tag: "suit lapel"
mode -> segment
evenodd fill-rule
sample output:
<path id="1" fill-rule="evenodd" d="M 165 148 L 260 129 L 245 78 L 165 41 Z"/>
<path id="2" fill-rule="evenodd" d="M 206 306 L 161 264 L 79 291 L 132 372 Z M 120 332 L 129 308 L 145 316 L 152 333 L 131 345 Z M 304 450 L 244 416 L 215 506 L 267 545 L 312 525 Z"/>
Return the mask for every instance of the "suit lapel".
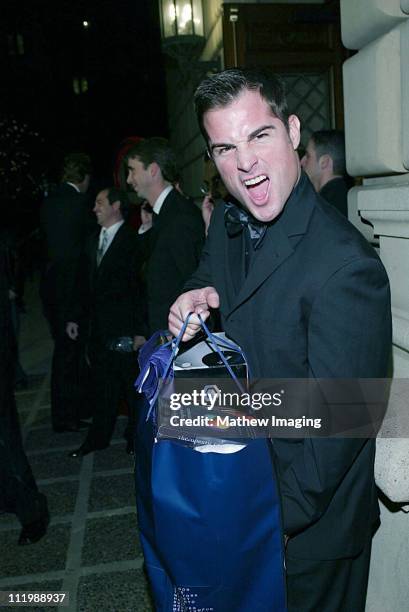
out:
<path id="1" fill-rule="evenodd" d="M 97 253 L 99 242 L 99 232 L 93 235 L 90 239 L 89 246 L 88 245 L 89 252 L 88 256 L 90 263 L 89 269 L 90 277 L 90 286 L 92 287 L 97 274 Z"/>
<path id="2" fill-rule="evenodd" d="M 239 291 L 229 302 L 228 316 L 249 298 L 277 269 L 288 258 L 293 255 L 297 244 L 306 232 L 313 210 L 316 197 L 312 187 L 306 176 L 302 173 L 300 180 L 289 199 L 280 217 L 267 229 L 261 248 L 254 253 L 250 270 Z M 225 273 L 231 278 L 226 280 L 226 285 L 230 293 L 233 283 L 229 269 L 229 265 L 232 261 L 230 252 L 231 246 L 227 237 Z M 242 252 L 244 248 L 244 239 L 242 239 Z M 236 257 L 236 267 L 240 261 Z"/>
<path id="3" fill-rule="evenodd" d="M 225 259 L 227 263 L 224 267 L 225 284 L 229 298 L 229 303 L 231 307 L 241 289 L 245 275 L 244 265 L 245 247 L 244 233 L 242 232 L 225 240 Z"/>
<path id="4" fill-rule="evenodd" d="M 110 260 L 115 257 L 115 253 L 120 245 L 122 240 L 123 231 L 124 231 L 125 224 L 122 224 L 116 233 L 112 241 L 104 255 L 101 261 L 99 266 L 96 266 L 97 272 L 99 277 L 103 276 L 104 271 L 109 265 Z M 98 247 L 98 242 L 95 251 L 95 266 Z"/>
<path id="5" fill-rule="evenodd" d="M 251 267 L 248 274 L 231 304 L 230 314 L 235 310 L 253 294 L 275 271 L 294 251 L 287 236 L 279 227 L 271 227 L 267 232 L 264 239 L 262 247 L 254 253 Z"/>
<path id="6" fill-rule="evenodd" d="M 159 213 L 155 221 L 154 229 L 158 232 L 169 224 L 169 219 L 177 215 L 177 208 L 175 208 L 177 202 L 177 198 L 175 198 L 175 191 L 173 188 L 166 196 Z"/>

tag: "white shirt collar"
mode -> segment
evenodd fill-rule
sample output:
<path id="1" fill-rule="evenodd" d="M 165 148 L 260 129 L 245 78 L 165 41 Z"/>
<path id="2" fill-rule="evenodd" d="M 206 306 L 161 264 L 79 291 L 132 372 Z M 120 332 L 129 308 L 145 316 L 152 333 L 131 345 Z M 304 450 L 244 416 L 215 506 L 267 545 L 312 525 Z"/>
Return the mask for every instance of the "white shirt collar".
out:
<path id="1" fill-rule="evenodd" d="M 66 183 L 71 186 L 79 193 L 81 193 L 81 192 L 77 185 L 71 182 L 67 181 Z"/>
<path id="2" fill-rule="evenodd" d="M 103 230 L 105 229 L 106 230 L 107 240 L 107 244 L 105 250 L 106 251 L 111 243 L 117 232 L 124 222 L 123 220 L 120 221 L 107 228 L 102 227 L 99 236 L 99 245 L 103 244 L 102 243 Z"/>
<path id="3" fill-rule="evenodd" d="M 159 214 L 165 199 L 166 199 L 167 195 L 172 191 L 173 187 L 172 185 L 168 185 L 161 193 L 154 203 L 153 208 L 154 213 Z"/>

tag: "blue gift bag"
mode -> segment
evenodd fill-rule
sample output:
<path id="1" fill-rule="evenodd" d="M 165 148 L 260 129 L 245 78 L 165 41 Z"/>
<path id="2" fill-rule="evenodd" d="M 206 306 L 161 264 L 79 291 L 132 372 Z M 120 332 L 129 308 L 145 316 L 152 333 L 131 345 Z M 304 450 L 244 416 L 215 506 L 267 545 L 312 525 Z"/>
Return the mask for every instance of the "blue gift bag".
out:
<path id="1" fill-rule="evenodd" d="M 243 444 L 234 448 L 234 453 L 200 452 L 177 441 L 156 438 L 155 409 L 147 401 L 138 416 L 137 435 L 137 452 L 135 468 L 138 517 L 140 537 L 157 612 L 286 612 L 283 535 L 281 527 L 280 504 L 269 443 L 266 439 L 242 440 Z M 173 360 L 175 352 L 170 344 L 169 359 Z"/>

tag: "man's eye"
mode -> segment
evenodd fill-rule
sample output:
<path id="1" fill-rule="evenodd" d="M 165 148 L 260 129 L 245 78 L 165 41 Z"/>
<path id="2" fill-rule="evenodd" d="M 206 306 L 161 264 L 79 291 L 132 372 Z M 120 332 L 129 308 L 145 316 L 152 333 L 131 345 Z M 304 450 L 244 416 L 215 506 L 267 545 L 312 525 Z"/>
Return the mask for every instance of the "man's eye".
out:
<path id="1" fill-rule="evenodd" d="M 223 147 L 218 147 L 213 150 L 214 155 L 217 157 L 224 156 L 231 152 L 233 149 L 233 147 L 231 146 L 221 146 Z"/>
<path id="2" fill-rule="evenodd" d="M 267 132 L 262 132 L 256 135 L 256 140 L 262 140 L 269 136 L 269 133 Z"/>

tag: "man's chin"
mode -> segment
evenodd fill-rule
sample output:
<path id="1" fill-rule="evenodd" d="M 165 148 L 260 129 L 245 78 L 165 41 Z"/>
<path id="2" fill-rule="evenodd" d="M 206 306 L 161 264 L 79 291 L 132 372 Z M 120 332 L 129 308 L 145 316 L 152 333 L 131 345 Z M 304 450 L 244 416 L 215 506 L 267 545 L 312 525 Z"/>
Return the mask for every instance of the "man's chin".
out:
<path id="1" fill-rule="evenodd" d="M 268 203 L 264 204 L 257 205 L 252 202 L 247 202 L 244 206 L 249 213 L 256 219 L 261 222 L 266 222 L 272 219 L 266 217 L 271 216 L 271 207 L 268 206 Z"/>
<path id="2" fill-rule="evenodd" d="M 265 201 L 259 202 L 255 202 L 249 197 L 246 198 L 242 205 L 254 218 L 262 223 L 268 223 L 274 220 L 280 215 L 285 205 L 278 196 L 272 199 L 271 194 Z"/>
<path id="3" fill-rule="evenodd" d="M 272 213 L 270 204 L 268 198 L 265 199 L 265 201 L 255 202 L 246 194 L 248 196 L 242 199 L 242 206 L 256 219 L 262 222 L 268 221 L 265 216 Z"/>

